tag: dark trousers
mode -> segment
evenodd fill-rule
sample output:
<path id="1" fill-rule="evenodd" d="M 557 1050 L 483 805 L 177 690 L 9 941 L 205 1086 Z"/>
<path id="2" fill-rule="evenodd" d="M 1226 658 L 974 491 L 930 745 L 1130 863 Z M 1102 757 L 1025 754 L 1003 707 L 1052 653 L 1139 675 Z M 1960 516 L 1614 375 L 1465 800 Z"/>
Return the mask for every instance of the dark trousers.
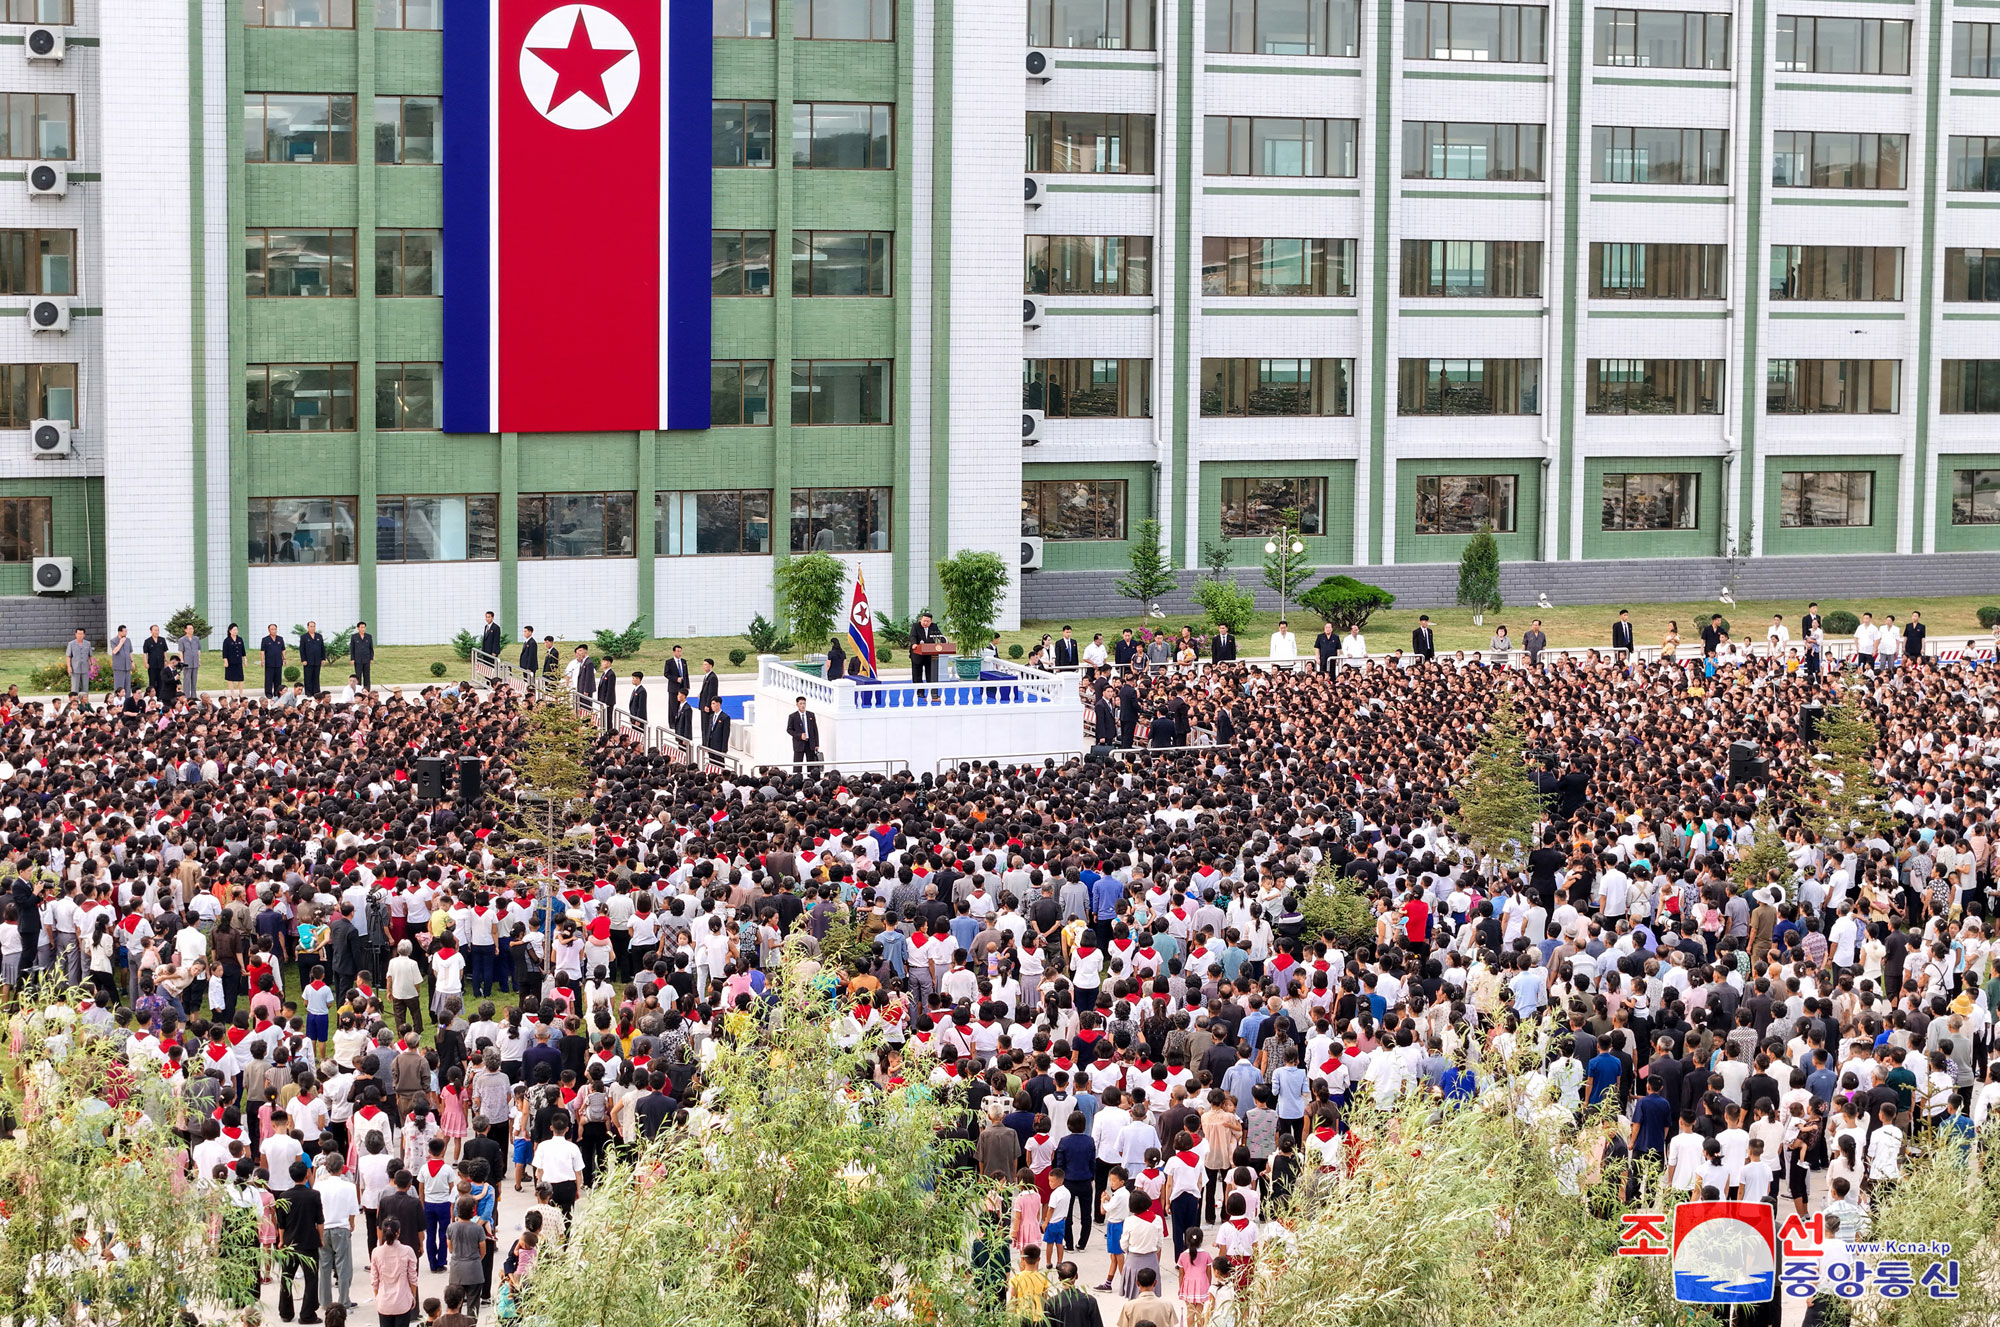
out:
<path id="1" fill-rule="evenodd" d="M 632 972 L 630 964 L 630 930 L 613 929 L 610 934 L 614 960 L 614 974 L 620 982 L 629 980 Z"/>
<path id="2" fill-rule="evenodd" d="M 367 662 L 356 662 L 353 666 L 354 673 L 362 689 L 368 689 L 372 688 L 371 677 L 371 669 L 372 661 Z"/>
<path id="3" fill-rule="evenodd" d="M 281 1321 L 290 1322 L 294 1318 L 293 1276 L 301 1276 L 304 1284 L 299 1313 L 300 1319 L 316 1319 L 319 1307 L 319 1277 L 317 1267 L 319 1250 L 301 1250 L 287 1247 L 280 1250 L 278 1266 L 278 1308 Z"/>
<path id="4" fill-rule="evenodd" d="M 496 948 L 490 945 L 482 946 L 469 946 L 469 990 L 472 995 L 483 998 L 490 993 L 495 979 Z"/>
<path id="5" fill-rule="evenodd" d="M 304 684 L 306 692 L 309 696 L 317 696 L 321 691 L 320 677 L 322 665 L 318 663 L 305 663 L 302 667 Z"/>
<path id="6" fill-rule="evenodd" d="M 264 695 L 268 698 L 275 698 L 280 692 L 282 684 L 282 672 L 281 665 L 266 664 L 264 668 Z"/>
<path id="7" fill-rule="evenodd" d="M 1095 1209 L 1093 1180 L 1066 1181 L 1064 1186 L 1072 1198 L 1071 1211 L 1065 1227 L 1065 1250 L 1078 1250 L 1086 1247 L 1092 1228 L 1092 1220 Z"/>
<path id="8" fill-rule="evenodd" d="M 1207 1168 L 1205 1172 L 1206 1181 L 1203 1193 L 1203 1219 L 1206 1224 L 1216 1223 L 1224 1182 L 1229 1171 L 1225 1169 Z"/>
<path id="9" fill-rule="evenodd" d="M 1169 1207 L 1175 1259 L 1185 1250 L 1187 1231 L 1198 1228 L 1201 1223 L 1201 1197 L 1192 1191 L 1176 1194 Z"/>
<path id="10" fill-rule="evenodd" d="M 571 1216 L 578 1194 L 578 1183 L 574 1180 L 553 1183 L 551 1187 L 554 1201 L 562 1212 L 567 1222 Z"/>
<path id="11" fill-rule="evenodd" d="M 452 1207 L 450 1203 L 433 1203 L 426 1201 L 425 1206 L 425 1231 L 426 1255 L 430 1269 L 434 1272 L 443 1271 L 447 1265 L 446 1232 L 452 1218 Z"/>
<path id="12" fill-rule="evenodd" d="M 934 683 L 937 679 L 938 656 L 912 654 L 912 680 L 918 682 L 930 681 Z"/>

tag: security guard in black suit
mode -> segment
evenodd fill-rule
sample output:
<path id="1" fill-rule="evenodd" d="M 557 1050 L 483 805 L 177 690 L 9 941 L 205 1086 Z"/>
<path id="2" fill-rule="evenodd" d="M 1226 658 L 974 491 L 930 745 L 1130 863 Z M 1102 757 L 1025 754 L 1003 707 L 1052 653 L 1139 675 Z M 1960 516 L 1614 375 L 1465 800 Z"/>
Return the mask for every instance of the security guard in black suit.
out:
<path id="1" fill-rule="evenodd" d="M 482 634 L 480 648 L 481 652 L 497 659 L 503 646 L 504 641 L 502 633 L 493 613 L 489 611 L 485 615 L 485 622 Z"/>
<path id="2" fill-rule="evenodd" d="M 320 672 L 327 655 L 326 645 L 322 634 L 317 628 L 315 621 L 308 621 L 299 641 L 299 652 L 303 673 L 303 681 L 307 696 L 316 696 L 320 694 Z"/>
<path id="3" fill-rule="evenodd" d="M 1115 745 L 1117 740 L 1117 716 L 1110 701 L 1108 691 L 1100 691 L 1095 706 L 1095 740 L 1097 744 L 1108 747 Z"/>
<path id="4" fill-rule="evenodd" d="M 267 699 L 276 698 L 282 690 L 282 675 L 287 647 L 286 639 L 278 633 L 277 625 L 273 622 L 267 626 L 267 636 L 259 643 L 264 667 L 264 693 Z"/>
<path id="5" fill-rule="evenodd" d="M 674 731 L 682 737 L 690 737 L 692 730 L 692 716 L 686 712 L 685 702 L 691 691 L 689 663 L 682 655 L 682 646 L 675 645 L 662 670 L 669 689 L 669 701 L 671 709 L 671 721 Z"/>
<path id="6" fill-rule="evenodd" d="M 524 640 L 519 659 L 519 666 L 523 672 L 531 676 L 537 673 L 540 667 L 540 658 L 532 625 L 523 628 Z"/>
<path id="7" fill-rule="evenodd" d="M 1062 629 L 1062 636 L 1054 644 L 1054 666 L 1059 669 L 1069 669 L 1079 667 L 1079 646 L 1072 636 L 1072 628 L 1066 624 Z"/>
<path id="8" fill-rule="evenodd" d="M 1418 626 L 1412 631 L 1412 653 L 1426 662 L 1434 660 L 1436 652 L 1433 633 L 1428 615 L 1421 615 Z"/>
<path id="9" fill-rule="evenodd" d="M 1634 628 L 1629 618 L 1629 610 L 1621 610 L 1618 620 L 1612 624 L 1612 650 L 1629 653 L 1634 649 Z"/>
<path id="10" fill-rule="evenodd" d="M 643 722 L 648 718 L 648 699 L 644 683 L 643 672 L 635 670 L 631 675 L 632 688 L 628 696 L 626 708 L 627 712 L 633 719 Z"/>
<path id="11" fill-rule="evenodd" d="M 816 716 L 807 707 L 806 697 L 797 697 L 795 712 L 787 719 L 787 732 L 791 739 L 794 763 L 800 765 L 821 760 L 820 736 Z"/>

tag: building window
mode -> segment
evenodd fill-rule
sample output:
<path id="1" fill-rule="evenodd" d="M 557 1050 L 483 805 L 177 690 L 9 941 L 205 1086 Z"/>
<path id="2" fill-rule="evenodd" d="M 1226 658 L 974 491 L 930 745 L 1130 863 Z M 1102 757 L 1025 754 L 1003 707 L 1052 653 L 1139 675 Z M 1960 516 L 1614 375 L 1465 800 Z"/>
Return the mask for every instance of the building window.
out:
<path id="1" fill-rule="evenodd" d="M 1208 237 L 1203 240 L 1202 294 L 1220 296 L 1308 297 L 1352 295 L 1355 241 L 1293 238 Z"/>
<path id="2" fill-rule="evenodd" d="M 1948 178 L 1947 188 L 1956 191 L 2000 192 L 2000 136 L 1982 137 L 1950 136 L 1949 143 Z"/>
<path id="3" fill-rule="evenodd" d="M 1273 117 L 1209 116 L 1205 118 L 1204 173 L 1211 176 L 1255 176 L 1301 178 L 1353 178 L 1357 171 L 1356 139 L 1357 121 L 1342 119 L 1306 119 Z"/>
<path id="4" fill-rule="evenodd" d="M 1730 68 L 1729 14 L 1596 8 L 1595 13 L 1595 64 L 1602 66 L 1721 70 Z"/>
<path id="5" fill-rule="evenodd" d="M 375 100 L 375 159 L 378 164 L 439 164 L 441 160 L 441 99 L 433 96 L 377 96 Z"/>
<path id="6" fill-rule="evenodd" d="M 354 96 L 345 95 L 250 92 L 245 94 L 244 150 L 246 162 L 296 164 L 350 164 L 354 162 Z"/>
<path id="7" fill-rule="evenodd" d="M 1029 359 L 1023 361 L 1024 409 L 1043 411 L 1048 418 L 1150 418 L 1150 385 L 1152 362 L 1146 359 Z"/>
<path id="8" fill-rule="evenodd" d="M 0 230 L 0 293 L 15 295 L 73 295 L 76 290 L 75 256 L 76 232 L 72 230 Z"/>
<path id="9" fill-rule="evenodd" d="M 378 563 L 404 563 L 496 560 L 498 547 L 497 496 L 493 494 L 448 496 L 382 496 L 377 499 L 376 532 L 376 559 Z"/>
<path id="10" fill-rule="evenodd" d="M 0 365 L 0 429 L 26 429 L 37 419 L 62 420 L 78 424 L 77 366 L 73 364 L 39 363 Z"/>
<path id="11" fill-rule="evenodd" d="M 352 430 L 355 426 L 354 408 L 355 368 L 353 364 L 249 364 L 245 366 L 246 407 L 244 428 L 249 432 L 320 432 Z"/>
<path id="12" fill-rule="evenodd" d="M 1542 126 L 1533 124 L 1484 124 L 1405 121 L 1404 126 L 1403 178 L 1412 179 L 1515 181 L 1542 181 Z"/>
<path id="13" fill-rule="evenodd" d="M 772 0 L 712 0 L 712 36 L 719 38 L 772 38 L 774 34 Z"/>
<path id="14" fill-rule="evenodd" d="M 7 0 L 5 22 L 23 24 L 51 25 L 68 25 L 74 22 L 72 0 Z"/>
<path id="15" fill-rule="evenodd" d="M 442 25 L 442 0 L 375 0 L 375 28 L 391 30 L 432 31 L 440 30 Z"/>
<path id="16" fill-rule="evenodd" d="M 1626 359 L 1590 359 L 1587 366 L 1587 414 L 1701 415 L 1722 413 L 1724 366 L 1722 360 Z"/>
<path id="17" fill-rule="evenodd" d="M 2000 302 L 2000 249 L 1960 248 L 1947 248 L 1945 256 L 1945 302 Z"/>
<path id="18" fill-rule="evenodd" d="M 893 106 L 888 104 L 801 102 L 793 106 L 793 167 L 799 169 L 887 170 L 893 167 Z"/>
<path id="19" fill-rule="evenodd" d="M 771 275 L 771 251 L 773 235 L 771 231 L 716 230 L 711 233 L 711 294 L 716 298 L 767 297 L 772 294 Z"/>
<path id="20" fill-rule="evenodd" d="M 1698 475 L 1691 473 L 1607 473 L 1602 477 L 1600 530 L 1611 532 L 1693 530 L 1698 528 L 1697 513 Z"/>
<path id="21" fill-rule="evenodd" d="M 1777 19 L 1774 67 L 1778 72 L 1849 73 L 1904 75 L 1909 73 L 1909 20 L 1897 19 L 1828 17 L 1780 15 Z"/>
<path id="22" fill-rule="evenodd" d="M 1991 415 L 2000 414 L 2000 360 L 1944 360 L 1942 366 L 1940 409 L 1942 414 L 1968 414 Z"/>
<path id="23" fill-rule="evenodd" d="M 1126 539 L 1126 480 L 1085 479 L 1022 482 L 1021 534 L 1053 541 L 1117 541 Z"/>
<path id="24" fill-rule="evenodd" d="M 352 296 L 355 292 L 354 250 L 355 234 L 351 229 L 312 229 L 308 230 L 252 228 L 245 235 L 245 296 L 252 298 Z"/>
<path id="25" fill-rule="evenodd" d="M 437 406 L 441 365 L 434 363 L 378 363 L 376 375 L 376 407 L 375 426 L 378 431 L 432 430 L 437 428 Z"/>
<path id="26" fill-rule="evenodd" d="M 1398 413 L 1405 415 L 1538 415 L 1539 359 L 1402 359 L 1399 368 Z"/>
<path id="27" fill-rule="evenodd" d="M 847 425 L 885 425 L 891 423 L 891 360 L 796 360 L 792 362 L 791 423 L 800 426 Z"/>
<path id="28" fill-rule="evenodd" d="M 1030 112 L 1026 116 L 1026 171 L 1034 173 L 1078 173 L 1153 174 L 1153 115 L 1095 112 Z"/>
<path id="29" fill-rule="evenodd" d="M 521 494 L 517 506 L 517 554 L 520 559 L 555 559 L 621 557 L 633 556 L 634 493 L 630 492 Z"/>
<path id="30" fill-rule="evenodd" d="M 1288 529 L 1288 513 L 1296 512 L 1296 534 L 1315 537 L 1325 533 L 1326 480 L 1322 477 L 1276 478 L 1240 477 L 1222 479 L 1220 517 L 1223 538 L 1266 538 Z"/>
<path id="31" fill-rule="evenodd" d="M 1405 5 L 1405 59 L 1412 60 L 1539 63 L 1546 62 L 1547 8 L 1540 6 L 1424 2 L 1419 0 Z"/>
<path id="32" fill-rule="evenodd" d="M 23 563 L 48 554 L 52 547 L 51 498 L 0 498 L 0 563 Z"/>
<path id="33" fill-rule="evenodd" d="M 434 229 L 386 229 L 376 231 L 376 295 L 382 297 L 431 297 L 441 294 L 441 231 Z"/>
<path id="34" fill-rule="evenodd" d="M 1900 362 L 1893 360 L 1772 360 L 1767 363 L 1767 414 L 1843 413 L 1850 414 L 1898 414 Z"/>
<path id="35" fill-rule="evenodd" d="M 793 236 L 792 268 L 793 296 L 798 297 L 888 297 L 892 295 L 892 233 L 861 231 L 794 231 Z"/>
<path id="36" fill-rule="evenodd" d="M 716 168 L 769 168 L 773 166 L 773 104 L 768 101 L 717 100 L 712 102 L 711 129 L 712 146 L 711 165 Z"/>
<path id="37" fill-rule="evenodd" d="M 1722 299 L 1727 294 L 1728 276 L 1725 245 L 1595 242 L 1591 244 L 1591 297 L 1598 298 L 1667 299 Z"/>
<path id="38" fill-rule="evenodd" d="M 1429 475 L 1416 478 L 1415 534 L 1423 535 L 1471 535 L 1483 528 L 1499 534 L 1516 531 L 1516 495 L 1518 480 L 1515 475 Z"/>
<path id="39" fill-rule="evenodd" d="M 792 489 L 790 549 L 791 553 L 886 551 L 890 550 L 891 489 L 885 487 L 840 489 Z"/>
<path id="40" fill-rule="evenodd" d="M 711 427 L 747 426 L 761 427 L 770 425 L 770 389 L 771 361 L 729 361 L 711 361 Z"/>
<path id="41" fill-rule="evenodd" d="M 10 92 L 0 95 L 5 101 L 5 118 L 0 123 L 0 158 L 34 160 L 71 160 L 74 156 L 74 97 L 68 94 Z"/>
<path id="42" fill-rule="evenodd" d="M 1953 473 L 1951 521 L 1952 525 L 1987 525 L 2000 524 L 2000 470 L 1958 470 Z"/>
<path id="43" fill-rule="evenodd" d="M 354 0 L 244 0 L 244 26 L 254 28 L 320 28 L 351 29 L 354 25 Z"/>
<path id="44" fill-rule="evenodd" d="M 799 39 L 821 40 L 894 41 L 894 0 L 794 0 L 794 36 Z"/>
<path id="45" fill-rule="evenodd" d="M 1899 247 L 1773 245 L 1770 254 L 1770 297 L 1775 300 L 1901 301 L 1905 250 Z"/>
<path id="46" fill-rule="evenodd" d="M 1028 0 L 1028 46 L 1060 49 L 1155 50 L 1154 0 Z"/>
<path id="47" fill-rule="evenodd" d="M 1994 36 L 2000 24 L 1959 22 L 1953 24 L 1952 75 L 1956 77 L 1985 78 L 2000 78 L 2000 41 Z"/>
<path id="48" fill-rule="evenodd" d="M 769 555 L 772 551 L 771 490 L 718 490 L 714 491 L 660 492 L 655 493 L 654 536 L 656 556 L 735 555 Z"/>
<path id="49" fill-rule="evenodd" d="M 1152 238 L 1148 236 L 1055 236 L 1030 234 L 1024 238 L 1024 293 L 1056 295 L 1151 295 Z"/>
<path id="50" fill-rule="evenodd" d="M 356 560 L 356 498 L 349 497 L 255 498 L 248 499 L 248 564 L 258 566 L 349 564 Z"/>
<path id="51" fill-rule="evenodd" d="M 1902 134 L 1848 133 L 1778 131 L 1773 140 L 1773 187 L 1795 188 L 1903 189 L 1907 136 Z M 1969 140 L 1951 139 L 1953 145 Z"/>
<path id="52" fill-rule="evenodd" d="M 1718 185 L 1727 184 L 1728 149 L 1726 130 L 1595 126 L 1592 131 L 1593 182 L 1662 185 Z"/>
<path id="53" fill-rule="evenodd" d="M 1208 0 L 1205 50 L 1212 53 L 1353 57 L 1358 56 L 1359 0 Z"/>
<path id="54" fill-rule="evenodd" d="M 1796 529 L 1839 527 L 1866 527 L 1872 525 L 1872 492 L 1874 475 L 1872 471 L 1830 472 L 1783 472 L 1781 476 L 1779 524 L 1781 528 Z"/>
<path id="55" fill-rule="evenodd" d="M 1352 413 L 1351 390 L 1352 360 L 1331 358 L 1277 359 L 1204 358 L 1201 364 L 1200 413 L 1204 416 L 1347 416 Z"/>
<path id="56" fill-rule="evenodd" d="M 1536 298 L 1542 293 L 1542 243 L 1538 241 L 1456 241 L 1404 239 L 1401 250 L 1401 295 L 1411 297 Z"/>

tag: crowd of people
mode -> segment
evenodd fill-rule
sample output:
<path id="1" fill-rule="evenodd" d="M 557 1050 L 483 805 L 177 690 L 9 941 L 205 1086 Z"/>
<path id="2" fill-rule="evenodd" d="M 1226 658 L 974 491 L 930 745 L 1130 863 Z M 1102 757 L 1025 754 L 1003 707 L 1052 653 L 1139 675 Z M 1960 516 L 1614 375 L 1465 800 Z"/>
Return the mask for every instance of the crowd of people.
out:
<path id="1" fill-rule="evenodd" d="M 1610 1172 L 1652 1159 L 1677 1191 L 1831 1212 L 1859 1230 L 1914 1148 L 1979 1128 L 2000 1102 L 1989 1011 L 2000 995 L 1991 930 L 2000 698 L 1990 671 L 1911 656 L 1902 667 L 1816 671 L 1755 657 L 1721 671 L 1609 653 L 1510 671 L 1441 658 L 1408 668 L 1273 670 L 1224 661 L 1196 673 L 1084 667 L 1101 742 L 1132 747 L 1142 712 L 1159 749 L 1135 757 L 909 776 L 702 769 L 611 732 L 595 740 L 588 797 L 561 833 L 559 887 L 544 896 L 515 861 L 502 814 L 520 787 L 521 699 L 505 688 L 323 696 L 282 708 L 231 695 L 107 707 L 82 696 L 9 710 L 0 744 L 0 977 L 17 1020 L 49 1014 L 21 996 L 51 975 L 83 990 L 63 1015 L 112 1043 L 187 1138 L 189 1171 L 256 1212 L 285 1321 L 345 1317 L 363 1287 L 386 1327 L 422 1320 L 421 1269 L 445 1276 L 432 1318 L 506 1317 L 613 1148 L 699 1125 L 707 1112 L 701 1071 L 719 1037 L 753 1032 L 769 973 L 791 953 L 840 990 L 839 1041 L 870 1046 L 877 1085 L 923 1080 L 967 1111 L 940 1155 L 992 1183 L 983 1274 L 1021 1315 L 1081 1327 L 1221 1327 L 1292 1193 L 1341 1163 L 1343 1122 L 1358 1103 L 1453 1102 L 1501 1088 L 1495 1066 L 1531 1050 L 1539 1090 L 1563 1108 L 1616 1116 L 1593 1135 L 1592 1164 Z M 1503 703 L 1520 713 L 1546 805 L 1523 855 L 1483 864 L 1452 826 L 1457 794 L 1486 719 Z M 1807 813 L 1816 785 L 1801 709 L 1840 698 L 1877 723 L 1887 816 L 1867 832 L 1820 833 Z M 420 755 L 489 756 L 481 805 L 420 800 L 411 776 Z M 1307 924 L 1313 891 L 1332 878 L 1363 898 L 1373 924 L 1346 935 Z M 1765 833 L 1781 838 L 1788 865 L 1745 882 L 1735 865 Z M 501 1240 L 494 1211 L 507 1187 L 535 1200 L 518 1237 Z M 864 958 L 820 953 L 834 923 L 859 927 Z M 1729 743 L 1756 740 L 1765 764 L 1732 780 Z M 1109 1255 L 1101 1278 L 1080 1277 L 1079 1250 Z"/>

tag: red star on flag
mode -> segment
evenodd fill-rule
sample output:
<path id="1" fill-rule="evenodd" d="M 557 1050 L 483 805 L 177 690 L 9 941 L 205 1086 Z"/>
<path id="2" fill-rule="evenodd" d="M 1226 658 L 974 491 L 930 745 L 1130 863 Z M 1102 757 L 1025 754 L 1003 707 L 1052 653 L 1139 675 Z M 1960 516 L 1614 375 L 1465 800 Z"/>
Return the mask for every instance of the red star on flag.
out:
<path id="1" fill-rule="evenodd" d="M 610 113 L 612 109 L 610 95 L 604 87 L 604 74 L 633 53 L 628 49 L 601 49 L 593 46 L 583 16 L 579 10 L 567 45 L 563 47 L 529 47 L 557 76 L 556 85 L 547 104 L 547 112 L 554 112 L 575 95 L 582 95 Z"/>

